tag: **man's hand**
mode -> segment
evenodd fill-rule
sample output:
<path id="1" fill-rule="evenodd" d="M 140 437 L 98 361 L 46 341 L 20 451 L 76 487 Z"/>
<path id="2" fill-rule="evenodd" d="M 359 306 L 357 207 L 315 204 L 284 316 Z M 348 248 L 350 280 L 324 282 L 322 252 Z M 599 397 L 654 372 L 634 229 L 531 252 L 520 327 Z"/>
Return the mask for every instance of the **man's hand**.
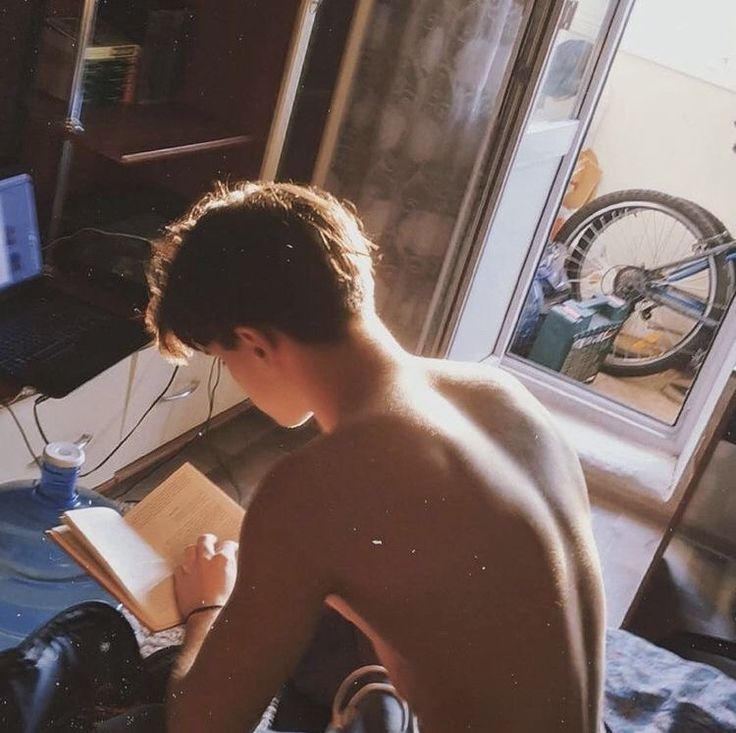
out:
<path id="1" fill-rule="evenodd" d="M 236 580 L 238 543 L 229 540 L 219 541 L 212 533 L 199 536 L 197 543 L 186 547 L 183 564 L 177 568 L 174 575 L 177 604 L 184 619 L 193 611 L 204 606 L 225 605 L 233 589 Z"/>

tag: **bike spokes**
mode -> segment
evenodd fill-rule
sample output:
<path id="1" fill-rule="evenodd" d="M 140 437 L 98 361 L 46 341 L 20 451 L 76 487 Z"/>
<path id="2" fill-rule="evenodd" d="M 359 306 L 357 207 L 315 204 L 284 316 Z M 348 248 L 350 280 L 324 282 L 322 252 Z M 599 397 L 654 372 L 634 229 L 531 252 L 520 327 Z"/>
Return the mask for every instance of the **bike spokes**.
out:
<path id="1" fill-rule="evenodd" d="M 644 194 L 641 200 L 623 200 L 623 193 L 602 197 L 600 205 L 573 217 L 560 232 L 558 240 L 568 247 L 567 272 L 574 297 L 584 300 L 602 295 L 615 295 L 629 303 L 631 310 L 615 341 L 605 365 L 627 372 L 631 364 L 632 373 L 652 373 L 688 351 L 690 343 L 705 330 L 713 333 L 719 322 L 721 311 L 716 308 L 716 293 L 719 289 L 717 263 L 711 249 L 718 255 L 730 247 L 721 226 L 717 227 L 693 204 L 652 192 L 630 192 Z"/>

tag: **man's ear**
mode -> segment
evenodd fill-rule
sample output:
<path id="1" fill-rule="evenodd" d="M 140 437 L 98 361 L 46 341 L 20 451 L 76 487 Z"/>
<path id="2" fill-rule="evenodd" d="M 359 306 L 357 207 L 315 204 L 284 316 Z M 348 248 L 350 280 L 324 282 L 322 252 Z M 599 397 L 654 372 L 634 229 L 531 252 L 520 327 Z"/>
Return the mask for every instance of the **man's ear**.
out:
<path id="1" fill-rule="evenodd" d="M 271 335 L 259 329 L 250 327 L 236 327 L 235 332 L 239 341 L 239 345 L 253 353 L 257 357 L 261 359 L 272 358 L 276 344 Z"/>

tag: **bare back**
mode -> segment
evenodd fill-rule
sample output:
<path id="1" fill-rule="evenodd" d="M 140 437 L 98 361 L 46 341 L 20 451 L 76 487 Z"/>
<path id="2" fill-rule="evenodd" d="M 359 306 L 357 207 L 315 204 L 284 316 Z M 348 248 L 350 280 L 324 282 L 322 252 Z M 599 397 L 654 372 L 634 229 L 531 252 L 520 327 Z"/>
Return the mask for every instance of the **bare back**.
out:
<path id="1" fill-rule="evenodd" d="M 419 715 L 422 733 L 449 733 L 453 731 L 597 731 L 600 724 L 604 621 L 600 573 L 590 528 L 586 490 L 576 456 L 555 432 L 545 411 L 510 376 L 481 367 L 418 359 L 416 376 L 381 406 L 306 450 L 321 476 L 319 500 L 331 508 L 320 521 L 331 548 L 328 573 L 336 580 L 328 602 L 367 632 L 397 686 Z"/>

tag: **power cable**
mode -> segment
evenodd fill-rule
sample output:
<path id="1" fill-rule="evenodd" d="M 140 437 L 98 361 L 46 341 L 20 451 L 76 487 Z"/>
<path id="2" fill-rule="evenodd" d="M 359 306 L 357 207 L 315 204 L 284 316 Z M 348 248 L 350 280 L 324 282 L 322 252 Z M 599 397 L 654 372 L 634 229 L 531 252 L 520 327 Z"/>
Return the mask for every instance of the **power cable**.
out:
<path id="1" fill-rule="evenodd" d="M 80 478 L 85 478 L 106 464 L 119 449 L 124 445 L 137 429 L 148 415 L 165 395 L 173 382 L 179 370 L 180 366 L 175 366 L 169 379 L 166 385 L 144 412 L 132 428 L 128 432 L 108 454 L 105 458 L 100 461 L 95 467 L 85 472 L 80 474 Z"/>
<path id="2" fill-rule="evenodd" d="M 219 386 L 221 371 L 221 362 L 214 358 L 209 371 L 207 386 L 208 392 L 208 413 L 204 422 L 192 436 L 173 452 L 156 461 L 120 493 L 110 498 L 117 501 L 125 501 L 125 497 L 160 468 L 177 458 L 197 441 L 209 435 L 217 387 Z M 238 494 L 239 501 L 243 501 L 240 487 L 233 480 L 231 475 L 218 453 L 212 447 L 209 440 L 205 442 L 206 446 L 210 449 Z M 215 369 L 217 369 L 217 375 L 213 381 Z"/>
<path id="3" fill-rule="evenodd" d="M 24 443 L 35 464 L 40 470 L 41 464 L 37 455 L 32 446 L 24 429 L 11 406 L 8 402 L 2 402 L 3 406 L 8 410 L 20 433 Z"/>
<path id="4" fill-rule="evenodd" d="M 45 395 L 40 395 L 34 400 L 33 405 L 33 414 L 35 423 L 40 436 L 46 446 L 50 442 L 41 424 L 38 411 L 38 405 L 47 400 L 49 398 Z"/>
<path id="5" fill-rule="evenodd" d="M 151 245 L 151 239 L 138 235 L 121 232 L 105 230 L 94 227 L 82 227 L 71 234 L 58 237 L 45 245 L 43 248 L 44 251 L 48 250 L 57 245 L 59 242 L 71 239 L 83 232 L 89 231 L 106 236 L 125 238 L 144 242 Z"/>

